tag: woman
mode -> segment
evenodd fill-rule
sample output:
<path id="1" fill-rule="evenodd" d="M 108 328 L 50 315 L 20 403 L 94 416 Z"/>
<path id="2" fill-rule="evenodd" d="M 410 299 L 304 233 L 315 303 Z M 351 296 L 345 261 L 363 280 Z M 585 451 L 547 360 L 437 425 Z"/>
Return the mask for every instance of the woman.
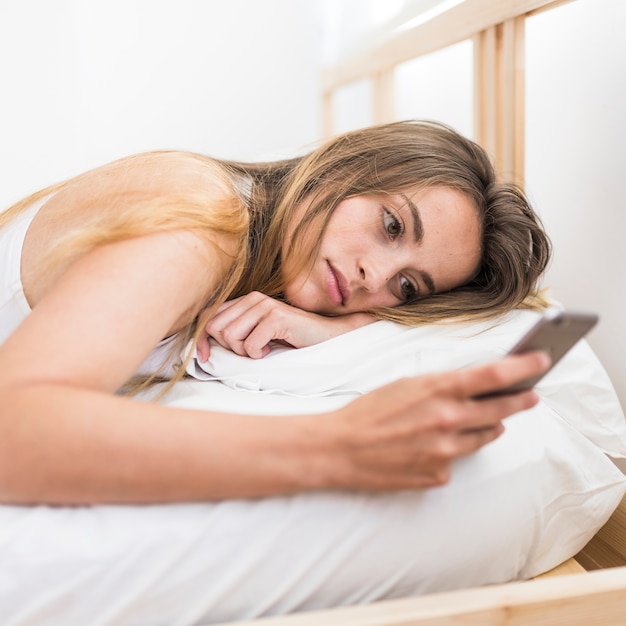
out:
<path id="1" fill-rule="evenodd" d="M 373 392 L 330 414 L 266 417 L 183 410 L 123 397 L 157 380 L 181 378 L 184 367 L 171 368 L 192 338 L 202 359 L 209 358 L 208 335 L 238 353 L 260 358 L 273 339 L 302 348 L 381 318 L 414 324 L 446 319 L 494 316 L 515 307 L 541 304 L 535 288 L 549 257 L 549 242 L 520 191 L 496 183 L 490 162 L 478 145 L 435 123 L 404 122 L 347 133 L 302 158 L 274 164 L 246 165 L 175 152 L 138 155 L 105 166 L 39 192 L 5 212 L 0 219 L 3 276 L 0 327 L 6 338 L 0 349 L 0 499 L 13 503 L 75 503 L 185 501 L 271 495 L 324 488 L 386 490 L 427 487 L 447 481 L 451 461 L 492 441 L 503 431 L 502 419 L 537 402 L 533 392 L 479 401 L 472 398 L 545 370 L 548 357 L 536 353 L 469 370 L 401 380 Z"/>

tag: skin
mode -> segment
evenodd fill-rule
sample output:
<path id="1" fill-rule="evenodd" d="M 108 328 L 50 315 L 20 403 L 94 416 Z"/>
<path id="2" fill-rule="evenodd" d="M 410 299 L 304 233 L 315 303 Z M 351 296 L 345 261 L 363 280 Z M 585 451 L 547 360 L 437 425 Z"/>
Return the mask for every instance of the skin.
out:
<path id="1" fill-rule="evenodd" d="M 388 195 L 363 195 L 346 198 L 336 208 L 323 234 L 321 247 L 310 272 L 301 272 L 287 285 L 285 293 L 293 308 L 257 292 L 225 304 L 206 327 L 206 334 L 196 347 L 201 360 L 206 361 L 210 355 L 209 335 L 225 347 L 243 356 L 262 358 L 270 351 L 269 341 L 280 340 L 296 347 L 311 345 L 372 322 L 372 318 L 359 312 L 379 307 L 392 307 L 434 293 L 449 290 L 466 282 L 475 274 L 480 262 L 481 231 L 475 208 L 467 196 L 452 188 L 436 187 Z M 337 316 L 333 319 L 314 317 L 308 312 Z M 290 271 L 287 259 L 284 271 Z"/>
<path id="2" fill-rule="evenodd" d="M 358 312 L 378 307 L 393 307 L 410 300 L 451 289 L 468 281 L 476 272 L 480 262 L 480 228 L 476 212 L 470 200 L 458 190 L 442 187 L 434 187 L 423 191 L 375 196 L 354 196 L 343 200 L 334 212 L 324 233 L 321 247 L 311 272 L 297 277 L 286 289 L 287 298 L 294 306 L 314 312 L 335 315 Z"/>
<path id="3" fill-rule="evenodd" d="M 477 450 L 500 435 L 504 417 L 533 406 L 538 400 L 533 392 L 476 401 L 475 397 L 546 370 L 549 359 L 540 353 L 514 357 L 476 368 L 396 381 L 330 413 L 301 416 L 254 416 L 174 408 L 120 397 L 114 394 L 161 339 L 180 328 L 208 287 L 216 287 L 227 272 L 227 258 L 219 249 L 189 233 L 173 232 L 139 237 L 100 247 L 66 262 L 56 274 L 37 277 L 33 266 L 54 245 L 68 224 L 55 218 L 55 202 L 70 206 L 79 216 L 88 204 L 89 190 L 106 184 L 115 171 L 106 168 L 63 190 L 41 209 L 27 234 L 22 262 L 23 282 L 33 311 L 0 348 L 0 501 L 8 503 L 49 503 L 56 504 L 199 501 L 229 498 L 266 496 L 320 489 L 362 489 L 381 491 L 432 486 L 448 481 L 452 460 Z M 175 193 L 190 175 L 195 180 L 207 175 L 179 157 L 165 156 L 136 166 L 132 177 L 158 193 Z M 120 181 L 119 208 L 132 210 L 132 195 L 124 192 L 124 181 Z"/>

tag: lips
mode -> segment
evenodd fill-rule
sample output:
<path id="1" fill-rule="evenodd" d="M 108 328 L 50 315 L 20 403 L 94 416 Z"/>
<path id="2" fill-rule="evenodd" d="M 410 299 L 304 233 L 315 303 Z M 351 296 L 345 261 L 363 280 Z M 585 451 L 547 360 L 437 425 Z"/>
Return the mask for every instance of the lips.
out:
<path id="1" fill-rule="evenodd" d="M 345 279 L 342 274 L 327 261 L 328 273 L 327 271 L 326 289 L 332 303 L 336 305 L 345 305 L 350 295 L 350 292 Z"/>

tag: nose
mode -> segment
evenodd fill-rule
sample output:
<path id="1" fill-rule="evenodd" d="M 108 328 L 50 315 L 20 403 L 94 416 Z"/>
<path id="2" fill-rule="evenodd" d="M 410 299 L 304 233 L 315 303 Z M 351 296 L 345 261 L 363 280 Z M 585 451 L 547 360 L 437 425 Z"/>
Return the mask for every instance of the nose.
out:
<path id="1" fill-rule="evenodd" d="M 377 293 L 382 287 L 386 285 L 388 281 L 384 265 L 381 263 L 377 263 L 373 260 L 367 264 L 362 262 L 359 266 L 359 273 L 361 280 L 361 286 L 367 291 L 371 293 Z"/>

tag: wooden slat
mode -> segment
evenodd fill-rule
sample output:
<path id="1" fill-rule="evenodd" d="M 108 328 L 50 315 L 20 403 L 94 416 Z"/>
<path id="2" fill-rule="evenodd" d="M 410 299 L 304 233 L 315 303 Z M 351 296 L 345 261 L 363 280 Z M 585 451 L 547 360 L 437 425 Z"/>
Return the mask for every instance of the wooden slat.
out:
<path id="1" fill-rule="evenodd" d="M 499 139 L 497 167 L 503 179 L 523 186 L 524 176 L 525 99 L 525 18 L 520 17 L 505 21 L 501 27 L 499 79 L 500 79 L 499 101 Z"/>
<path id="2" fill-rule="evenodd" d="M 481 32 L 474 37 L 474 137 L 493 156 L 497 173 L 501 179 L 522 185 L 524 177 L 524 89 L 525 79 L 524 18 L 520 17 L 506 21 Z"/>
<path id="3" fill-rule="evenodd" d="M 626 567 L 612 569 L 489 587 L 428 595 L 415 598 L 380 602 L 364 606 L 348 607 L 238 623 L 238 626 L 503 626 L 623 626 L 626 621 Z"/>
<path id="4" fill-rule="evenodd" d="M 534 578 L 535 580 L 554 576 L 559 576 L 586 572 L 585 568 L 572 557 L 554 568 Z"/>
<path id="5" fill-rule="evenodd" d="M 323 72 L 324 89 L 331 89 L 392 68 L 401 63 L 459 42 L 472 37 L 477 33 L 513 18 L 553 5 L 563 4 L 563 0 L 465 0 L 465 1 L 423 24 L 394 34 L 386 40 Z"/>
<path id="6" fill-rule="evenodd" d="M 334 116 L 333 111 L 333 94 L 332 90 L 327 90 L 323 92 L 322 101 L 322 129 L 323 137 L 327 138 L 333 135 L 333 120 Z"/>
<path id="7" fill-rule="evenodd" d="M 383 70 L 373 75 L 373 123 L 380 124 L 390 122 L 395 119 L 395 80 L 393 70 Z"/>
<path id="8" fill-rule="evenodd" d="M 477 141 L 494 157 L 498 151 L 498 126 L 497 122 L 498 100 L 497 94 L 498 90 L 497 45 L 497 27 L 493 26 L 477 34 L 474 39 L 474 109 L 475 113 L 474 128 L 474 135 Z"/>
<path id="9" fill-rule="evenodd" d="M 553 9 L 559 6 L 567 4 L 574 0 L 554 0 L 551 3 L 538 8 L 531 11 L 527 12 L 526 16 L 529 17 L 539 14 L 547 10 Z"/>

